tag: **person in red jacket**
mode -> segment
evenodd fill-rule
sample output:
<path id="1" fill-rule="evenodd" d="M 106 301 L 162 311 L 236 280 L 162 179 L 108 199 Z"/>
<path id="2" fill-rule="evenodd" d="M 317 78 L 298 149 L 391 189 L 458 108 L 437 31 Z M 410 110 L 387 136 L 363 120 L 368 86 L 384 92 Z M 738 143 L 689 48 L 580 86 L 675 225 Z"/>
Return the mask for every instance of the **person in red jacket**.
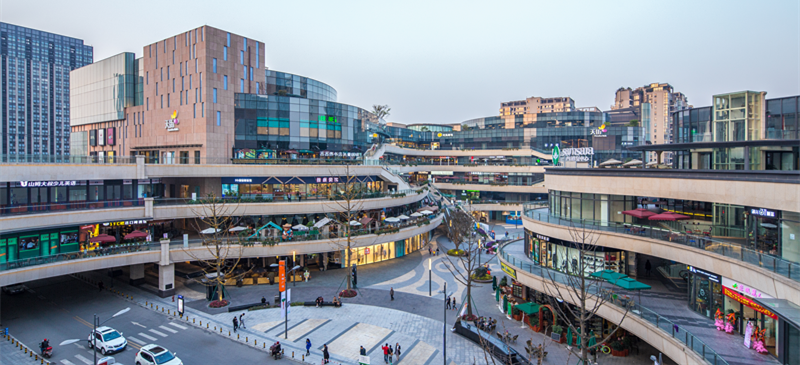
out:
<path id="1" fill-rule="evenodd" d="M 384 360 L 387 365 L 389 362 L 389 347 L 387 342 L 385 345 L 380 348 L 383 350 L 384 356 Z"/>

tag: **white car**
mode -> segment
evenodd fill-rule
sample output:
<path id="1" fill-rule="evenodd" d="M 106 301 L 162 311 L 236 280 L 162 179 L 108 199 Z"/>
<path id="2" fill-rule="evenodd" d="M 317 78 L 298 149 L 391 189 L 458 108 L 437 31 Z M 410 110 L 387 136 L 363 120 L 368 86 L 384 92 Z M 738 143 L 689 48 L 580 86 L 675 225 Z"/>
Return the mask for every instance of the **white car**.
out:
<path id="1" fill-rule="evenodd" d="M 123 337 L 121 332 L 119 332 L 112 328 L 105 326 L 97 328 L 94 332 L 89 335 L 88 340 L 88 346 L 91 350 L 96 344 L 97 349 L 104 355 L 124 350 L 128 344 L 126 339 Z"/>
<path id="2" fill-rule="evenodd" d="M 135 362 L 136 365 L 183 365 L 182 361 L 171 352 L 161 346 L 153 344 L 149 344 L 142 347 L 140 351 L 136 353 Z"/>

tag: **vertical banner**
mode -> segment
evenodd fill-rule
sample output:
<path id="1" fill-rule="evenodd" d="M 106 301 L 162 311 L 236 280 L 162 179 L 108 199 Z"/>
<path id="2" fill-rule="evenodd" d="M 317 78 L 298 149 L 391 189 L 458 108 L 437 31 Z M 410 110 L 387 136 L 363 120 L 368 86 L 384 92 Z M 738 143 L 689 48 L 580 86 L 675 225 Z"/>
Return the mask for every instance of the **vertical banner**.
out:
<path id="1" fill-rule="evenodd" d="M 281 304 L 280 302 L 281 308 L 281 319 L 286 319 L 286 298 L 287 292 L 281 292 Z"/>
<path id="2" fill-rule="evenodd" d="M 287 293 L 286 298 L 286 307 L 285 311 L 287 316 L 288 316 L 290 308 L 291 298 L 291 289 L 289 289 L 285 292 Z"/>
<path id="3" fill-rule="evenodd" d="M 285 292 L 286 288 L 286 268 L 285 264 L 286 264 L 284 260 L 280 260 L 282 261 L 279 261 L 279 291 L 281 292 Z"/>

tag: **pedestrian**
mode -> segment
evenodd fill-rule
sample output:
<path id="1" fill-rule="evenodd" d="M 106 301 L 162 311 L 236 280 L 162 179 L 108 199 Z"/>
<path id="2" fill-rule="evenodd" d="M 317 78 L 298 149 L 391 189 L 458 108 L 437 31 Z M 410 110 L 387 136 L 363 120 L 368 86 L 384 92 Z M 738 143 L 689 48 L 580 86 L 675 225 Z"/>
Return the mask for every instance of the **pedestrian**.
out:
<path id="1" fill-rule="evenodd" d="M 309 356 L 310 354 L 310 349 L 312 345 L 310 340 L 308 337 L 306 340 L 306 349 L 307 351 L 306 356 Z"/>
<path id="2" fill-rule="evenodd" d="M 456 302 L 456 298 L 452 298 L 452 307 L 451 305 L 452 310 L 456 310 L 457 306 Z"/>
<path id="3" fill-rule="evenodd" d="M 387 342 L 385 345 L 380 348 L 383 350 L 384 357 L 384 361 L 387 365 L 388 364 L 389 354 L 389 347 Z"/>
<path id="4" fill-rule="evenodd" d="M 366 350 L 363 346 L 360 346 L 360 354 L 361 356 L 365 356 L 367 355 Z"/>
<path id="5" fill-rule="evenodd" d="M 650 277 L 651 268 L 651 264 L 649 260 L 650 259 L 648 259 L 645 264 L 645 266 L 646 276 Z"/>
<path id="6" fill-rule="evenodd" d="M 233 319 L 233 330 L 235 334 L 238 328 L 238 320 L 236 316 L 234 316 Z"/>
<path id="7" fill-rule="evenodd" d="M 104 288 L 104 284 L 102 280 L 98 282 L 98 288 L 101 293 Z"/>
<path id="8" fill-rule="evenodd" d="M 263 296 L 262 295 L 261 302 L 262 306 L 266 306 L 266 298 Z"/>
<path id="9" fill-rule="evenodd" d="M 388 361 L 390 365 L 393 364 L 393 355 L 394 351 L 393 350 L 393 346 L 387 344 L 388 346 Z"/>
<path id="10" fill-rule="evenodd" d="M 328 362 L 329 364 L 329 354 L 327 346 L 327 344 L 324 344 L 323 347 L 323 363 L 327 364 Z"/>
<path id="11" fill-rule="evenodd" d="M 401 347 L 398 342 L 395 347 L 395 354 L 397 358 L 398 362 L 401 355 Z"/>
<path id="12" fill-rule="evenodd" d="M 392 286 L 390 289 L 390 295 L 392 302 L 394 299 L 394 291 Z"/>
<path id="13" fill-rule="evenodd" d="M 241 313 L 239 317 L 239 327 L 243 329 L 246 329 L 244 318 L 245 313 Z"/>
<path id="14" fill-rule="evenodd" d="M 446 309 L 451 309 L 451 300 L 449 296 L 446 300 Z"/>

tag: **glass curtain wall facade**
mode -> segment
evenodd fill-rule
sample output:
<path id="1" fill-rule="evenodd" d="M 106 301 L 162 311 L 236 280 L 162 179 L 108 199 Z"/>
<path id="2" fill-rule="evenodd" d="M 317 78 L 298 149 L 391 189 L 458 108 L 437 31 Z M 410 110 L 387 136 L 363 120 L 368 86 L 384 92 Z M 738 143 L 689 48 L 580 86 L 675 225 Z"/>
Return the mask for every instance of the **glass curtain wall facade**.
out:
<path id="1" fill-rule="evenodd" d="M 138 70 L 136 66 L 134 53 L 125 52 L 75 70 L 70 73 L 72 113 L 70 122 L 72 126 L 125 119 L 125 108 L 135 105 L 136 86 L 138 82 Z"/>
<path id="2" fill-rule="evenodd" d="M 83 40 L 0 22 L 0 77 L 3 81 L 3 91 L 0 97 L 0 155 L 47 155 L 56 156 L 69 155 L 70 147 L 70 97 L 69 93 L 70 71 L 91 63 L 93 59 L 93 48 L 84 44 Z"/>
<path id="3" fill-rule="evenodd" d="M 337 91 L 332 87 L 319 81 L 305 77 L 288 73 L 269 70 L 266 70 L 266 95 L 272 95 L 289 96 L 333 102 L 337 102 Z"/>
<path id="4" fill-rule="evenodd" d="M 763 98 L 766 93 L 762 92 L 758 92 L 746 91 L 747 92 L 734 93 L 714 96 L 714 133 L 715 141 L 719 142 L 726 141 L 736 141 L 761 140 L 761 118 Z"/>

